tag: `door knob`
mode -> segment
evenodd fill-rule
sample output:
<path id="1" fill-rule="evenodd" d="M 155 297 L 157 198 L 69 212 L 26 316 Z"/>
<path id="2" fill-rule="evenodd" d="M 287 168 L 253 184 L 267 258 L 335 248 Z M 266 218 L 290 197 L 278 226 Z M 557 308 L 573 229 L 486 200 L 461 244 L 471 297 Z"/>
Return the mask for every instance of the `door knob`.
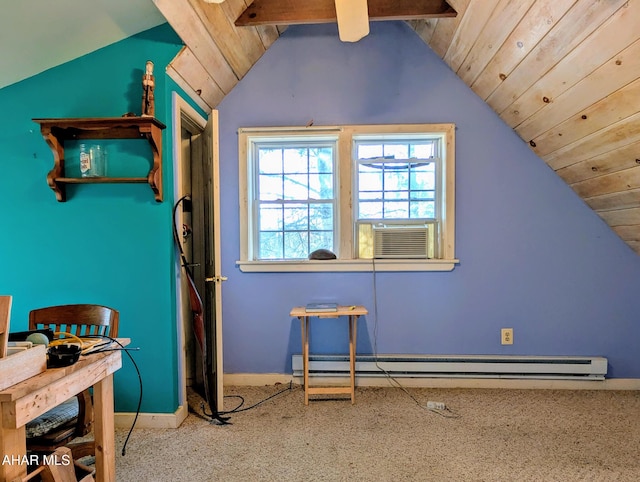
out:
<path id="1" fill-rule="evenodd" d="M 209 277 L 205 278 L 205 282 L 217 282 L 215 283 L 226 281 L 228 278 L 224 276 L 212 276 L 214 277 Z"/>

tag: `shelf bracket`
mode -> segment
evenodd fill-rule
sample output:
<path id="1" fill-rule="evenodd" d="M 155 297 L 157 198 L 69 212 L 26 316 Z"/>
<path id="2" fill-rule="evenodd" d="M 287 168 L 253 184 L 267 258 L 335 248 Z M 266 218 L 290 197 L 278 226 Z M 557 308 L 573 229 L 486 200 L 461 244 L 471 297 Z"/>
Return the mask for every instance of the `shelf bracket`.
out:
<path id="1" fill-rule="evenodd" d="M 162 133 L 160 128 L 155 125 L 151 124 L 147 126 L 140 126 L 140 133 L 149 141 L 153 156 L 153 164 L 148 176 L 148 182 L 154 194 L 156 201 L 161 202 L 163 198 L 162 181 L 162 164 L 161 160 L 162 152 Z"/>
<path id="2" fill-rule="evenodd" d="M 47 176 L 47 183 L 54 192 L 57 200 L 60 202 L 66 201 L 66 190 L 63 184 L 58 184 L 57 179 L 64 176 L 65 169 L 64 165 L 65 161 L 64 156 L 64 140 L 52 133 L 51 127 L 47 126 L 42 126 L 41 133 L 52 151 L 54 156 L 54 166 Z"/>

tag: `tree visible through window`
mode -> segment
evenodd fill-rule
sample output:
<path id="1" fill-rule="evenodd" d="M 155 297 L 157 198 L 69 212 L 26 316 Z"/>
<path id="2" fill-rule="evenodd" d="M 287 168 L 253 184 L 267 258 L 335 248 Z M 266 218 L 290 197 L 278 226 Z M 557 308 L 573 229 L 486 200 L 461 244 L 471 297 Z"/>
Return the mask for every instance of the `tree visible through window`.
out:
<path id="1" fill-rule="evenodd" d="M 416 142 L 375 143 L 369 142 L 356 142 L 355 147 L 358 170 L 358 219 L 404 219 L 435 218 L 436 163 L 435 152 L 437 141 L 432 140 Z"/>
<path id="2" fill-rule="evenodd" d="M 288 143 L 276 144 L 255 144 L 257 186 L 255 199 L 258 223 L 257 237 L 258 259 L 306 259 L 311 251 L 321 248 L 334 250 L 334 217 L 335 207 L 334 184 L 334 168 L 335 146 L 331 143 Z"/>

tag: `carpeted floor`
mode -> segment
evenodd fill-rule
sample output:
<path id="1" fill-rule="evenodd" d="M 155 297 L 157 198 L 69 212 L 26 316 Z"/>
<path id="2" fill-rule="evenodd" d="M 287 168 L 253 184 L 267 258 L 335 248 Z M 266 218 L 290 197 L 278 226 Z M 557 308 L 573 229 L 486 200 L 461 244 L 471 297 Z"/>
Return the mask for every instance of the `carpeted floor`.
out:
<path id="1" fill-rule="evenodd" d="M 119 455 L 128 430 L 118 429 L 116 433 L 117 458 L 116 465 L 117 480 L 122 482 L 145 481 L 244 481 L 559 481 L 640 481 L 640 393 L 631 391 L 444 389 L 406 388 L 408 394 L 397 388 L 357 388 L 355 406 L 346 400 L 313 401 L 304 407 L 302 390 L 295 384 L 292 389 L 249 410 L 232 414 L 230 426 L 213 425 L 192 413 L 178 429 L 168 430 L 135 429 L 128 444 L 126 457 Z M 247 408 L 287 386 L 262 387 L 227 387 L 225 394 L 243 396 Z M 438 413 L 423 408 L 429 400 L 444 402 L 450 410 Z M 199 411 L 200 398 L 191 393 L 190 404 Z M 229 410 L 236 406 L 238 399 L 226 398 L 225 409 Z"/>

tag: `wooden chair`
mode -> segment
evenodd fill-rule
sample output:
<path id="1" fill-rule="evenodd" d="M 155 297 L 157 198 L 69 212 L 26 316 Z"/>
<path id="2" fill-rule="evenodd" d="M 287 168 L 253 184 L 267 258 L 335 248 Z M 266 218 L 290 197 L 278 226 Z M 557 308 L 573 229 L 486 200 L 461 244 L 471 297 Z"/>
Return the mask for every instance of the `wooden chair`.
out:
<path id="1" fill-rule="evenodd" d="M 74 459 L 96 454 L 93 441 L 74 444 L 69 444 L 73 439 L 84 436 L 91 432 L 93 424 L 93 408 L 90 391 L 86 390 L 75 396 L 78 405 L 73 398 L 39 417 L 27 424 L 27 449 L 33 452 L 44 453 L 51 452 L 61 446 L 68 445 L 72 450 Z M 29 313 L 29 330 L 51 328 L 56 333 L 60 332 L 82 337 L 102 335 L 116 338 L 118 334 L 119 312 L 106 306 L 87 304 L 77 304 L 46 307 L 33 310 Z"/>
<path id="2" fill-rule="evenodd" d="M 7 345 L 9 329 L 10 320 L 10 316 L 12 297 L 10 296 L 0 296 L 0 358 L 5 357 L 7 352 Z"/>

